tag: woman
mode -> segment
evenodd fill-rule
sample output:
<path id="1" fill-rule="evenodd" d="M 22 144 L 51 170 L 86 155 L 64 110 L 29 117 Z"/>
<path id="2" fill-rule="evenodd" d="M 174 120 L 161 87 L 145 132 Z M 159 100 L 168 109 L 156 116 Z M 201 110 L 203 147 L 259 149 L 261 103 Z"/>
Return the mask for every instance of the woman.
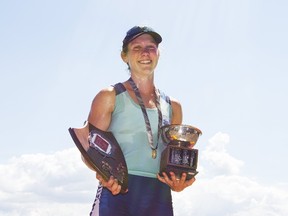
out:
<path id="1" fill-rule="evenodd" d="M 88 121 L 96 127 L 105 131 L 111 131 L 120 145 L 126 160 L 129 175 L 128 179 L 128 190 L 124 193 L 120 193 L 121 187 L 113 176 L 106 182 L 98 173 L 96 176 L 100 183 L 93 208 L 90 215 L 110 216 L 147 215 L 152 216 L 173 215 L 173 211 L 171 195 L 171 190 L 176 191 L 181 191 L 194 183 L 195 177 L 187 181 L 185 172 L 178 180 L 174 173 L 158 175 L 159 170 L 161 153 L 165 147 L 159 136 L 160 127 L 167 124 L 182 124 L 182 111 L 180 103 L 156 89 L 154 82 L 154 71 L 156 67 L 160 56 L 158 46 L 162 40 L 161 36 L 152 29 L 148 27 L 143 27 L 135 26 L 127 32 L 126 36 L 123 41 L 121 56 L 123 61 L 128 65 L 131 77 L 126 81 L 102 90 L 97 94 L 92 103 L 91 110 L 89 114 Z"/>

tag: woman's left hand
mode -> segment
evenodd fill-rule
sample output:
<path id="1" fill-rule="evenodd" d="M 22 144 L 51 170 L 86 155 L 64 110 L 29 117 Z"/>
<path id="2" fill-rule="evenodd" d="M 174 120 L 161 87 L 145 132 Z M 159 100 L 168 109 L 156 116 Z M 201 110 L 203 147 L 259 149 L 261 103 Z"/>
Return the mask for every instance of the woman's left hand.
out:
<path id="1" fill-rule="evenodd" d="M 162 182 L 163 183 L 167 184 L 171 189 L 172 190 L 176 192 L 179 192 L 183 190 L 187 187 L 192 185 L 195 181 L 196 180 L 194 176 L 191 180 L 186 180 L 187 174 L 185 173 L 183 173 L 180 179 L 177 179 L 175 174 L 174 172 L 170 172 L 170 179 L 168 176 L 164 171 L 162 174 L 163 176 L 162 178 L 158 173 L 157 176 L 158 180 Z"/>

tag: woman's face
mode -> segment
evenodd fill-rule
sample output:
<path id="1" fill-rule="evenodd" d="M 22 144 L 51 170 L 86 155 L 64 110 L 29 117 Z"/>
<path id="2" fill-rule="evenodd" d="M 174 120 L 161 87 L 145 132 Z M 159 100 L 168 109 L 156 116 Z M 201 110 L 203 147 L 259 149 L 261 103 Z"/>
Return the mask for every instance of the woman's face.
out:
<path id="1" fill-rule="evenodd" d="M 148 34 L 143 34 L 130 42 L 128 45 L 128 49 L 127 53 L 123 53 L 121 54 L 123 61 L 129 64 L 131 74 L 132 73 L 143 74 L 153 74 L 154 70 L 156 67 L 158 62 L 159 56 L 159 52 L 158 47 L 152 36 Z"/>

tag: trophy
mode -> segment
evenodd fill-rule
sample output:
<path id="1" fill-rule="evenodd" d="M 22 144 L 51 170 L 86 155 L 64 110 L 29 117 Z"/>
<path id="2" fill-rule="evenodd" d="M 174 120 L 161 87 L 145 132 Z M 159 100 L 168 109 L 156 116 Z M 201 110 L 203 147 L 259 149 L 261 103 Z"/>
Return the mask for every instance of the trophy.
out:
<path id="1" fill-rule="evenodd" d="M 161 135 L 163 142 L 167 145 L 161 155 L 160 171 L 160 175 L 162 175 L 162 172 L 166 172 L 168 176 L 171 171 L 175 173 L 176 177 L 180 179 L 183 172 L 187 173 L 186 179 L 188 180 L 194 177 L 198 173 L 197 169 L 198 157 L 198 150 L 193 148 L 197 141 L 199 136 L 202 134 L 201 130 L 195 127 L 189 125 L 175 124 L 170 125 L 166 125 L 161 128 Z"/>
<path id="2" fill-rule="evenodd" d="M 111 132 L 101 130 L 90 123 L 87 120 L 82 128 L 69 128 L 69 132 L 75 144 L 81 153 L 86 162 L 88 163 L 91 168 L 101 175 L 104 180 L 109 181 L 110 176 L 114 176 L 118 181 L 121 186 L 121 192 L 124 194 L 128 187 L 128 171 L 125 159 L 123 153 L 119 144 L 114 136 Z"/>

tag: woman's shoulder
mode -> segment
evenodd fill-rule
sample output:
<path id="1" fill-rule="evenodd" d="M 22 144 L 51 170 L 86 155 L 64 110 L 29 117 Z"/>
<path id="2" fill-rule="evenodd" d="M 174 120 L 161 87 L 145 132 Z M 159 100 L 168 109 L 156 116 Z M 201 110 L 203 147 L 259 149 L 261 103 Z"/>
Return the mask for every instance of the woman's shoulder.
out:
<path id="1" fill-rule="evenodd" d="M 95 97 L 96 98 L 97 96 L 107 98 L 105 97 L 111 98 L 109 97 L 114 98 L 115 96 L 115 95 L 119 94 L 125 91 L 126 91 L 126 89 L 122 82 L 118 82 L 118 83 L 112 85 L 104 88 L 99 91 Z"/>
<path id="2" fill-rule="evenodd" d="M 171 98 L 172 115 L 172 122 L 170 123 L 177 124 L 181 124 L 182 122 L 182 108 L 181 104 L 177 99 L 173 98 Z"/>

